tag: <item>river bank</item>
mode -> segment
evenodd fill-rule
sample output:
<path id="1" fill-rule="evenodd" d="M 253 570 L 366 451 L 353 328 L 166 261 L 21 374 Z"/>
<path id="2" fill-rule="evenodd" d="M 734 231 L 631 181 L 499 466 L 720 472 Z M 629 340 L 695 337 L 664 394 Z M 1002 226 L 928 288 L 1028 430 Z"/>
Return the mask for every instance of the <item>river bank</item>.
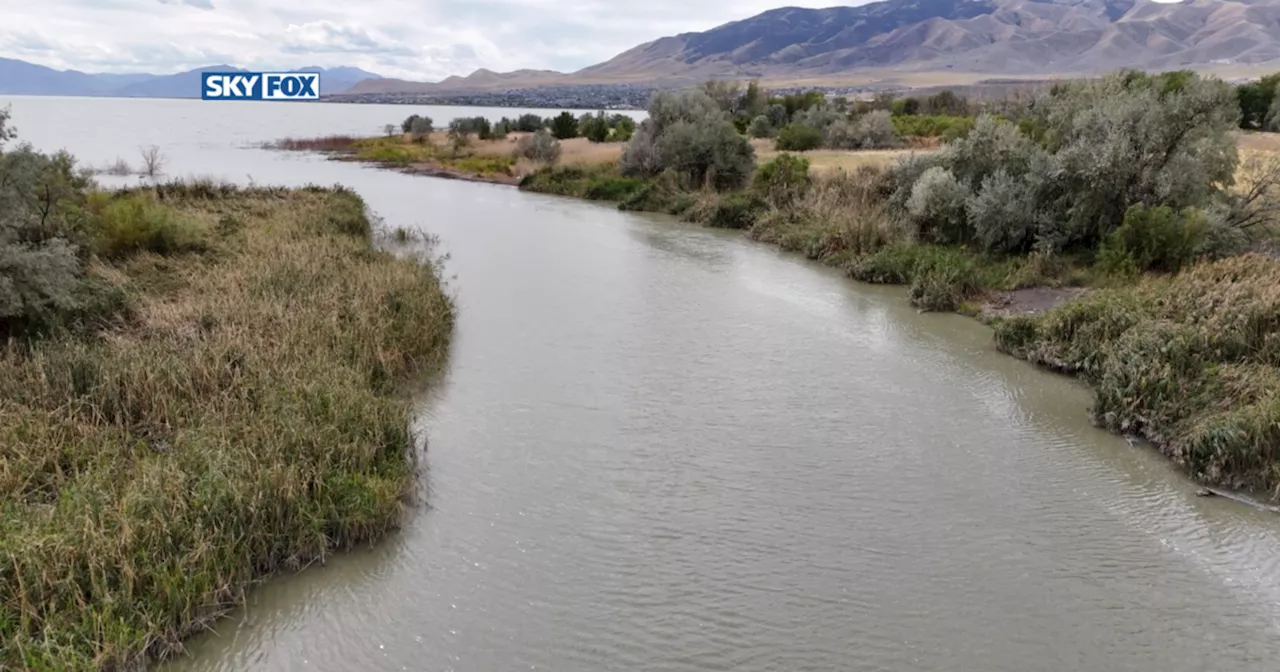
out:
<path id="1" fill-rule="evenodd" d="M 1143 415 L 1144 396 L 1131 397 L 1122 411 L 1106 411 L 1105 395 L 1112 394 L 1102 366 L 1122 345 L 1120 338 L 1128 327 L 1163 318 L 1148 310 L 1105 339 L 1085 339 L 1072 346 L 1075 332 L 1049 329 L 1054 347 L 1075 348 L 1093 365 L 1057 362 L 1023 340 L 1040 333 L 1032 325 L 1072 319 L 1067 316 L 1135 287 L 1156 287 L 1168 268 L 1132 269 L 1137 248 L 1116 248 L 1108 261 L 1100 247 L 1071 254 L 992 254 L 960 245 L 923 244 L 906 234 L 890 210 L 895 178 L 885 166 L 903 154 L 880 151 L 835 170 L 815 171 L 802 155 L 776 154 L 755 169 L 749 185 L 728 191 L 693 189 L 671 174 L 642 178 L 622 175 L 617 162 L 603 155 L 614 148 L 600 147 L 594 160 L 507 169 L 500 180 L 508 185 L 517 177 L 521 190 L 613 203 L 621 210 L 666 213 L 706 226 L 742 230 L 747 236 L 837 268 L 853 279 L 870 283 L 907 285 L 910 301 L 921 310 L 959 312 L 995 326 L 1001 350 L 1034 363 L 1085 378 L 1099 393 L 1098 425 L 1147 439 L 1202 483 L 1280 495 L 1280 460 L 1269 457 L 1262 423 L 1215 442 L 1197 437 L 1194 450 L 1170 437 L 1192 435 L 1188 428 L 1225 406 L 1237 410 L 1258 402 L 1257 392 L 1210 385 L 1213 400 L 1164 410 L 1170 416 L 1155 422 Z M 440 140 L 425 139 L 420 150 L 406 138 L 347 140 L 337 146 L 338 159 L 380 162 L 392 155 L 408 170 L 414 153 L 442 157 Z M 1176 248 L 1178 235 L 1147 228 L 1128 233 L 1154 260 Z M 505 140 L 477 145 L 484 157 L 503 156 Z M 1241 346 L 1239 357 L 1259 356 L 1259 366 L 1270 366 L 1259 346 Z M 1213 289 L 1199 284 L 1194 291 L 1201 295 L 1233 291 L 1227 284 Z M 1211 355 L 1195 364 L 1197 371 L 1223 362 Z M 1132 226 L 1161 226 L 1156 220 L 1139 219 Z M 473 172 L 470 178 L 498 181 Z"/>
<path id="2" fill-rule="evenodd" d="M 446 359 L 454 317 L 437 270 L 409 248 L 380 250 L 361 198 L 344 189 L 239 188 L 208 183 L 173 183 L 113 193 L 65 194 L 68 211 L 84 213 L 88 287 L 103 298 L 59 327 L 8 341 L 0 358 L 0 492 L 4 502 L 0 524 L 0 668 L 78 670 L 131 669 L 181 651 L 183 641 L 244 600 L 247 587 L 275 573 L 300 569 L 332 552 L 379 538 L 396 527 L 417 477 L 416 457 L 424 444 L 408 430 L 413 396 Z"/>

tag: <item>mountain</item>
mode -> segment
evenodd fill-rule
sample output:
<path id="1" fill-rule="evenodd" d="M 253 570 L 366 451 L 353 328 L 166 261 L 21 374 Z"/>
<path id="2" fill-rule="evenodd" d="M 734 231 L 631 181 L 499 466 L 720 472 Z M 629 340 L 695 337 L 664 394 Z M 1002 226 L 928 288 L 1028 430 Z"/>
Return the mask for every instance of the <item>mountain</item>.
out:
<path id="1" fill-rule="evenodd" d="M 430 84 L 383 79 L 357 84 L 348 93 L 434 92 L 590 84 L 678 84 L 713 78 L 757 78 L 776 81 L 835 81 L 865 72 L 882 79 L 907 78 L 912 73 L 964 73 L 1014 77 L 1094 74 L 1125 66 L 1149 69 L 1255 69 L 1280 60 L 1280 0 L 1187 0 L 1165 4 L 1147 0 L 889 0 L 856 6 L 819 9 L 784 7 L 704 31 L 665 37 L 634 47 L 605 62 L 571 73 L 501 74 L 481 70 L 468 77 Z"/>
<path id="2" fill-rule="evenodd" d="M 62 71 L 13 59 L 0 58 L 0 94 L 33 95 L 195 98 L 200 96 L 201 72 L 243 72 L 244 69 L 228 65 L 213 65 L 171 75 L 137 74 L 91 74 L 73 70 Z M 353 67 L 322 68 L 317 66 L 295 69 L 281 68 L 276 71 L 304 71 L 321 73 L 321 90 L 323 94 L 340 93 L 363 81 L 381 78 L 379 75 Z"/>

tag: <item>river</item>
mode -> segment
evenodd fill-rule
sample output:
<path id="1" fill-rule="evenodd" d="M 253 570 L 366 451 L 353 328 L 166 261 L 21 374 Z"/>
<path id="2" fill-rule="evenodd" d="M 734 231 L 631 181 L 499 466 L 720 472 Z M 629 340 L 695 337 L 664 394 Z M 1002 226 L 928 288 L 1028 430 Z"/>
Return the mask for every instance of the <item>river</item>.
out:
<path id="1" fill-rule="evenodd" d="M 498 186 L 419 177 L 248 147 L 279 136 L 372 131 L 422 108 L 0 97 L 11 105 L 21 137 L 44 149 L 67 148 L 93 165 L 135 156 L 138 144 L 161 144 L 174 171 L 263 183 L 341 183 L 355 188 L 388 223 L 439 233 L 460 312 L 451 366 L 415 421 L 430 438 L 421 497 L 401 532 L 378 544 L 254 589 L 246 607 L 190 643 L 190 656 L 163 666 L 171 671 L 296 670 L 834 670 L 1030 672 L 1072 670 L 1178 672 L 1275 670 L 1280 652 L 1280 517 L 1222 500 L 1195 498 L 1195 487 L 1150 450 L 1089 426 L 1087 389 L 995 352 L 989 329 L 957 315 L 917 314 L 899 289 L 868 286 L 732 234 Z M 438 107 L 431 114 L 513 114 Z"/>

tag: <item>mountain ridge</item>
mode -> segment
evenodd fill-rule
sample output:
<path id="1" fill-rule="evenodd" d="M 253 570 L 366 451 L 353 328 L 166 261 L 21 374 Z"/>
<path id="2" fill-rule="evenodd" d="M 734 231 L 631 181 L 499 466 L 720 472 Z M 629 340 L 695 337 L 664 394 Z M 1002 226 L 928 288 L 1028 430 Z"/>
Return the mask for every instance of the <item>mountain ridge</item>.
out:
<path id="1" fill-rule="evenodd" d="M 1280 70 L 1280 0 L 1186 0 L 1164 3 L 1147 0 L 886 0 L 857 6 L 816 9 L 781 7 L 707 30 L 662 37 L 625 50 L 609 60 L 573 72 L 495 73 L 486 70 L 433 83 L 391 79 L 365 81 L 346 93 L 415 93 L 596 84 L 675 84 L 715 78 L 744 78 L 805 80 L 847 77 L 860 73 L 892 74 L 903 78 L 914 73 L 935 72 L 1014 77 L 1096 74 L 1121 67 L 1152 69 L 1253 69 L 1274 62 Z"/>
<path id="2" fill-rule="evenodd" d="M 216 64 L 167 75 L 144 73 L 119 74 L 103 73 L 87 73 L 76 70 L 58 70 L 16 59 L 0 58 L 0 95 L 46 95 L 177 98 L 200 98 L 201 72 L 245 72 L 245 69 L 225 64 Z M 303 68 L 282 69 L 278 71 L 304 71 L 321 73 L 322 93 L 327 95 L 342 92 L 363 81 L 382 77 L 356 67 L 342 66 L 327 69 L 317 66 L 308 66 Z"/>

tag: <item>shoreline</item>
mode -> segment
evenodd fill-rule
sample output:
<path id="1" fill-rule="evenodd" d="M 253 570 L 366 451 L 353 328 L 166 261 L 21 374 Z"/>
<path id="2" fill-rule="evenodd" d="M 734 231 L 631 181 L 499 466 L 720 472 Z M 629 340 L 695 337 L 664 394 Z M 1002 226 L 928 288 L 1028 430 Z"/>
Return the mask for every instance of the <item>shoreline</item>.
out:
<path id="1" fill-rule="evenodd" d="M 1126 394 L 1105 389 L 1099 371 L 1059 365 L 1006 345 L 1011 323 L 1021 328 L 1038 321 L 1055 320 L 1060 313 L 1084 310 L 1095 298 L 1121 292 L 1105 282 L 1095 287 L 1092 280 L 1063 282 L 1062 273 L 1072 274 L 1083 269 L 1033 270 L 1030 280 L 1004 290 L 978 282 L 966 289 L 930 286 L 929 273 L 947 273 L 951 263 L 970 264 L 963 255 L 943 247 L 932 252 L 922 247 L 905 251 L 926 255 L 919 260 L 893 260 L 889 268 L 862 268 L 850 256 L 819 251 L 803 223 L 782 225 L 782 229 L 759 231 L 760 225 L 740 225 L 733 194 L 712 195 L 710 203 L 696 203 L 704 194 L 674 194 L 675 199 L 687 199 L 673 211 L 672 193 L 653 197 L 661 185 L 621 178 L 611 166 L 562 166 L 542 169 L 519 179 L 517 186 L 522 190 L 618 204 L 619 209 L 681 214 L 683 219 L 706 226 L 743 229 L 750 239 L 768 243 L 825 264 L 844 268 L 850 278 L 863 283 L 911 286 L 912 302 L 923 310 L 958 313 L 992 326 L 997 350 L 1046 370 L 1069 374 L 1091 385 L 1097 400 L 1088 413 L 1096 419 L 1096 407 L 1111 394 Z M 1183 469 L 1191 481 L 1237 494 L 1235 498 L 1265 508 L 1260 499 L 1280 500 L 1273 478 L 1262 473 L 1271 467 L 1261 465 L 1239 472 L 1217 463 L 1221 459 L 1199 453 L 1191 455 L 1177 445 L 1180 439 L 1169 439 L 1169 429 L 1154 429 L 1142 418 L 1141 396 L 1131 399 L 1127 409 L 1113 410 L 1111 419 L 1094 422 L 1120 435 L 1139 437 Z M 436 167 L 403 167 L 382 164 L 412 174 L 511 185 L 518 180 L 514 175 L 498 179 Z M 1069 339 L 1053 347 L 1093 349 L 1093 357 L 1102 357 L 1116 347 L 1115 343 L 1070 345 Z M 1209 412 L 1203 408 L 1173 415 L 1166 423 L 1183 431 L 1182 424 Z M 1151 273 L 1139 275 L 1134 287 L 1158 281 L 1165 276 Z M 978 266 L 965 272 L 974 278 L 993 269 Z M 1029 268 L 1038 263 L 1029 256 L 1018 262 Z M 920 275 L 925 276 L 923 295 L 917 297 Z M 860 260 L 874 262 L 883 255 L 863 255 Z M 348 152 L 341 160 L 365 161 Z M 1252 404 L 1253 396 L 1244 396 L 1238 403 Z M 912 264 L 926 263 L 924 267 L 912 272 Z M 1074 332 L 1060 338 L 1076 339 Z"/>

